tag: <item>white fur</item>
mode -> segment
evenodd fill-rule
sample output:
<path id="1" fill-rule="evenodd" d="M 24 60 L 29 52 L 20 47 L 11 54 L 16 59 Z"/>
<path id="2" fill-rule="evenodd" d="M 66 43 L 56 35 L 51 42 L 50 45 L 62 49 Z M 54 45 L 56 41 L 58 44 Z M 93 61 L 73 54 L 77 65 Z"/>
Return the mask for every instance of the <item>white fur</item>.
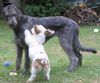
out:
<path id="1" fill-rule="evenodd" d="M 24 35 L 25 33 L 25 43 L 28 45 L 29 49 L 29 56 L 32 62 L 31 75 L 27 82 L 33 81 L 37 78 L 36 77 L 38 70 L 34 67 L 34 63 L 37 59 L 41 59 L 41 61 L 42 59 L 41 64 L 44 62 L 47 63 L 45 62 L 49 62 L 48 56 L 47 55 L 45 51 L 44 52 L 44 48 L 42 44 L 45 42 L 45 37 L 46 37 L 44 33 L 45 32 L 45 28 L 44 30 L 42 26 L 41 30 L 42 32 L 37 35 L 36 34 L 32 35 L 29 30 L 25 30 Z M 47 68 L 48 69 L 43 68 L 45 72 L 46 79 L 49 80 L 50 78 L 50 63 Z M 39 27 L 40 29 L 40 26 Z"/>

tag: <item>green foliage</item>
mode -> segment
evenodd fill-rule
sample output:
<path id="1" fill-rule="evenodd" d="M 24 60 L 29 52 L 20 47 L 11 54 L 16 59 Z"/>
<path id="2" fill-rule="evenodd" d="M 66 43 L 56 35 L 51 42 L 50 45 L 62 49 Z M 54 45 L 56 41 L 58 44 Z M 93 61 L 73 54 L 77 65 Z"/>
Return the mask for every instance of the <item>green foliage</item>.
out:
<path id="1" fill-rule="evenodd" d="M 4 19 L 3 18 L 3 16 L 0 16 L 0 20 Z"/>
<path id="2" fill-rule="evenodd" d="M 70 8 L 71 4 L 65 3 L 59 4 L 54 6 L 52 3 L 48 3 L 44 5 L 35 5 L 37 4 L 28 5 L 25 7 L 24 12 L 25 14 L 33 16 L 52 16 L 61 15 L 61 12 L 65 10 L 66 9 Z"/>

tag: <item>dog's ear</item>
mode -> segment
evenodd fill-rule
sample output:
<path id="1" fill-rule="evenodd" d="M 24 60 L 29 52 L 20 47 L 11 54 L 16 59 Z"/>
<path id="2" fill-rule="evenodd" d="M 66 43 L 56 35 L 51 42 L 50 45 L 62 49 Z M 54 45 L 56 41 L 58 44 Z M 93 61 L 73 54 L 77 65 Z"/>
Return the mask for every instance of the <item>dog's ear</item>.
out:
<path id="1" fill-rule="evenodd" d="M 37 34 L 41 32 L 38 28 L 38 27 L 37 23 L 35 26 L 34 24 L 34 29 L 36 33 Z"/>
<path id="2" fill-rule="evenodd" d="M 3 7 L 5 7 L 12 4 L 9 0 L 3 0 Z"/>
<path id="3" fill-rule="evenodd" d="M 50 36 L 54 34 L 56 32 L 54 30 L 48 29 L 45 31 L 45 35 L 48 36 Z"/>

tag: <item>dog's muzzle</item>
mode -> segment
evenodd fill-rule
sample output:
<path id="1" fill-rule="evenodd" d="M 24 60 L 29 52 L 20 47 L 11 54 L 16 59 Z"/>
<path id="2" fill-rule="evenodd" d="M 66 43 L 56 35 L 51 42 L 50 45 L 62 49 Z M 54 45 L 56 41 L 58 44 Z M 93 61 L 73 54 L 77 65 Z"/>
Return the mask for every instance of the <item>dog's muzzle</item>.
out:
<path id="1" fill-rule="evenodd" d="M 9 18 L 8 21 L 8 25 L 9 25 L 14 28 L 15 26 L 16 28 L 17 22 L 18 24 L 16 17 L 11 17 L 13 18 Z"/>

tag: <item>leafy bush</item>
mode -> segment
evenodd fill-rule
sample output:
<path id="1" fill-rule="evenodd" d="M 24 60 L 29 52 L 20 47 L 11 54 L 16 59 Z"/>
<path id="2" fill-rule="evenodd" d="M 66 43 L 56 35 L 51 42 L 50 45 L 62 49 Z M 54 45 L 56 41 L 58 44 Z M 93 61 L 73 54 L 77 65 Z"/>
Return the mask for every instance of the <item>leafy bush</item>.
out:
<path id="1" fill-rule="evenodd" d="M 31 5 L 27 5 L 25 9 L 25 14 L 27 14 L 32 16 L 32 15 L 36 16 L 42 16 L 42 14 L 40 15 L 40 10 L 41 12 L 41 13 L 44 12 L 44 7 L 40 5 L 40 6 L 33 5 L 35 6 Z M 42 10 L 43 11 L 41 11 L 41 10 Z"/>
<path id="2" fill-rule="evenodd" d="M 41 5 L 37 5 L 33 4 L 31 5 L 27 5 L 24 10 L 24 13 L 32 16 L 53 16 L 60 15 L 62 14 L 60 13 L 66 9 L 70 8 L 71 5 L 66 3 L 59 4 L 55 6 L 54 6 L 50 3 L 46 3 L 48 4 L 43 5 L 45 6 Z"/>
<path id="3" fill-rule="evenodd" d="M 3 16 L 0 16 L 0 20 L 4 19 L 3 18 Z"/>

